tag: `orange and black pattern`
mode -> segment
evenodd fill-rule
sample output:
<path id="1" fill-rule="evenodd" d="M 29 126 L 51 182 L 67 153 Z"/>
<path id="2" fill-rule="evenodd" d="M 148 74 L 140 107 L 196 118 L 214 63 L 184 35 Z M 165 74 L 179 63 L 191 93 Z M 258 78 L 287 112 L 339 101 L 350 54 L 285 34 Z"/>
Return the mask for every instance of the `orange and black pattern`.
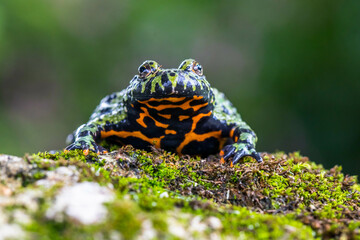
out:
<path id="1" fill-rule="evenodd" d="M 104 129 L 100 131 L 100 138 L 111 138 L 111 141 L 122 144 L 130 144 L 137 148 L 147 149 L 151 145 L 181 154 L 200 155 L 206 155 L 218 153 L 223 144 L 223 129 L 215 126 L 220 126 L 216 119 L 212 119 L 212 113 L 213 107 L 206 102 L 202 102 L 203 96 L 193 96 L 192 98 L 184 97 L 173 97 L 157 99 L 152 97 L 148 100 L 135 102 L 128 106 L 128 116 L 127 123 L 119 127 L 111 124 L 105 125 Z"/>

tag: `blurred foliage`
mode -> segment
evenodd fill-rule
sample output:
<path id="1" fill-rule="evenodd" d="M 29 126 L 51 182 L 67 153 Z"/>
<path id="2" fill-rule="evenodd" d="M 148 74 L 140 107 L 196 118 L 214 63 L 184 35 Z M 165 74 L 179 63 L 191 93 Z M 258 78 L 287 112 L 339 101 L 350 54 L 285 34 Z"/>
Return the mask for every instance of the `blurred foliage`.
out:
<path id="1" fill-rule="evenodd" d="M 244 118 L 259 136 L 258 150 L 272 152 L 276 150 L 292 151 L 297 150 L 328 167 L 338 164 L 343 165 L 345 173 L 358 174 L 360 167 L 360 154 L 358 150 L 360 139 L 360 69 L 358 65 L 360 57 L 360 2 L 355 0 L 345 1 L 234 1 L 176 1 L 58 0 L 0 0 L 0 152 L 21 155 L 25 152 L 64 148 L 66 135 L 86 121 L 101 98 L 110 93 L 125 88 L 139 66 L 145 59 L 154 59 L 165 67 L 177 67 L 183 59 L 191 57 L 200 62 L 210 83 L 225 93 L 237 107 Z"/>

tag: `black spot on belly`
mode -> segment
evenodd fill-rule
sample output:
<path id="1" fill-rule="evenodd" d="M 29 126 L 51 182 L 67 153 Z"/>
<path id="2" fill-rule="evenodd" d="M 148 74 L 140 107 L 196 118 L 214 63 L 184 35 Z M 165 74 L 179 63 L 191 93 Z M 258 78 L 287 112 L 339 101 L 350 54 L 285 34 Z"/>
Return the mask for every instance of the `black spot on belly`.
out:
<path id="1" fill-rule="evenodd" d="M 204 104 L 204 100 L 202 99 L 198 99 L 200 100 L 194 100 L 190 102 L 190 106 L 195 106 Z"/>
<path id="2" fill-rule="evenodd" d="M 216 138 L 212 137 L 200 142 L 196 141 L 193 141 L 188 144 L 183 148 L 182 153 L 185 154 L 193 155 L 198 155 L 202 157 L 206 157 L 209 155 L 213 154 L 217 154 L 219 151 L 219 142 Z"/>
<path id="3" fill-rule="evenodd" d="M 149 151 L 151 150 L 151 144 L 141 139 L 134 137 L 121 138 L 116 136 L 112 136 L 108 138 L 106 138 L 106 142 L 112 145 L 117 145 L 122 146 L 127 145 L 131 145 L 135 148 L 139 149 L 143 149 Z"/>
<path id="4" fill-rule="evenodd" d="M 184 136 L 180 134 L 175 134 L 177 135 L 169 135 L 165 136 L 165 137 L 161 142 L 161 148 L 167 151 L 169 151 L 175 153 L 176 153 L 176 149 L 181 143 L 184 139 Z"/>

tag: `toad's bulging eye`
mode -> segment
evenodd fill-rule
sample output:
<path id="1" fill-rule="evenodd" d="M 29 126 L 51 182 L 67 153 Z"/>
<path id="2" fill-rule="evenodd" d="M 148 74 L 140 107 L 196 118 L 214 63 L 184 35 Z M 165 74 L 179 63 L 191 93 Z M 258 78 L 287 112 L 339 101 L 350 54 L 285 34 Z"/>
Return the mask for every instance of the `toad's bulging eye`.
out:
<path id="1" fill-rule="evenodd" d="M 139 70 L 138 68 L 140 78 L 145 78 L 151 73 L 151 69 L 149 65 L 143 65 L 139 67 Z"/>
<path id="2" fill-rule="evenodd" d="M 146 78 L 152 74 L 154 74 L 159 71 L 160 66 L 157 62 L 150 60 L 148 60 L 143 63 L 143 64 L 139 66 L 138 70 L 139 74 L 139 76 L 141 79 L 145 79 Z"/>
<path id="3" fill-rule="evenodd" d="M 191 71 L 195 73 L 200 76 L 204 75 L 203 74 L 203 69 L 201 65 L 193 59 L 186 59 L 180 64 L 179 69 L 181 69 L 185 71 L 191 72 Z"/>
<path id="4" fill-rule="evenodd" d="M 193 70 L 197 75 L 202 76 L 203 74 L 203 69 L 201 65 L 199 63 L 195 62 L 193 68 Z"/>

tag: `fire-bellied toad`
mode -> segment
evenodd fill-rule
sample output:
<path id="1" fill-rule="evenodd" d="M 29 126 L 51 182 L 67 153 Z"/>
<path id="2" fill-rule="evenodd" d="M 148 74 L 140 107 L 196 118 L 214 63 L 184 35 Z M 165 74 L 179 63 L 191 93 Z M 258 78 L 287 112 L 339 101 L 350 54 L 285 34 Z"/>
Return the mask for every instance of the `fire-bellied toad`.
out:
<path id="1" fill-rule="evenodd" d="M 184 154 L 205 156 L 220 153 L 222 163 L 232 157 L 231 163 L 235 163 L 245 156 L 251 156 L 259 162 L 263 160 L 254 148 L 257 138 L 255 134 L 241 118 L 237 111 L 226 97 L 215 88 L 211 88 L 203 73 L 203 68 L 199 63 L 192 59 L 183 60 L 178 69 L 163 69 L 157 62 L 150 60 L 146 61 L 138 68 L 139 74 L 135 75 L 126 89 L 106 96 L 95 110 L 87 123 L 80 126 L 75 132 L 66 150 L 82 149 L 86 155 L 90 151 L 100 153 L 106 152 L 105 148 L 98 144 L 104 140 L 112 144 L 123 145 L 130 144 L 136 148 L 149 149 L 151 145 L 180 154 Z"/>

